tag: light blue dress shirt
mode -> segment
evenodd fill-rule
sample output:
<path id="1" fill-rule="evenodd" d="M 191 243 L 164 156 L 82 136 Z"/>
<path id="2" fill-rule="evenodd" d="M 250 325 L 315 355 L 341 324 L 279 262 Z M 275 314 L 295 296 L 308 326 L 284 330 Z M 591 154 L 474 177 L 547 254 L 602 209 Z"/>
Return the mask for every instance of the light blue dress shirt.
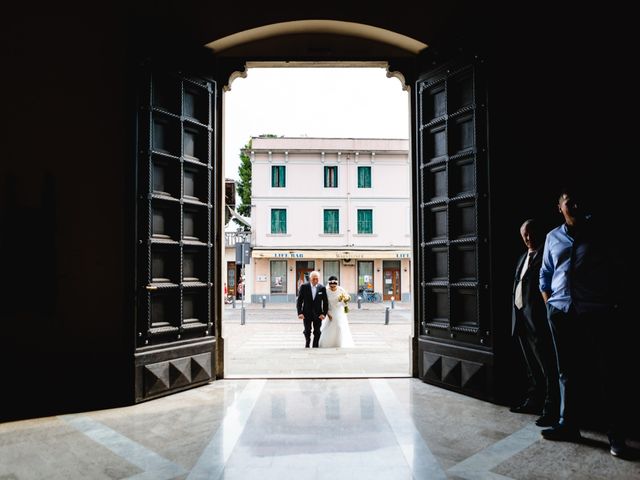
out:
<path id="1" fill-rule="evenodd" d="M 565 312 L 569 310 L 571 303 L 570 276 L 572 254 L 573 250 L 574 240 L 568 233 L 566 223 L 548 232 L 545 243 L 543 253 L 542 265 L 540 271 L 540 291 L 551 293 L 548 303 Z"/>
<path id="2" fill-rule="evenodd" d="M 540 274 L 540 290 L 551 294 L 547 303 L 558 309 L 567 312 L 573 306 L 578 314 L 614 309 L 620 297 L 620 266 L 615 259 L 616 250 L 606 238 L 611 232 L 596 226 L 589 215 L 580 224 L 577 237 L 570 236 L 566 223 L 550 231 L 546 237 Z"/>

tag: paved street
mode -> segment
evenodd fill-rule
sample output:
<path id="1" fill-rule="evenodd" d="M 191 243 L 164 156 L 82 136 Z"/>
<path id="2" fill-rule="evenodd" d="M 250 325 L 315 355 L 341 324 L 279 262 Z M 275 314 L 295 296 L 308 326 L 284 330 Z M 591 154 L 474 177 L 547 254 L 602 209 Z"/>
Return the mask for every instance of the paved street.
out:
<path id="1" fill-rule="evenodd" d="M 410 323 L 412 318 L 411 304 L 397 302 L 392 310 L 390 302 L 373 303 L 362 303 L 361 309 L 357 308 L 357 303 L 351 301 L 350 305 L 349 320 L 350 324 L 359 323 L 384 324 L 386 307 L 389 307 L 389 318 L 390 324 L 403 323 Z M 266 303 L 264 308 L 259 303 L 244 303 L 246 324 L 271 322 L 284 323 L 299 323 L 295 303 Z M 224 323 L 239 323 L 241 314 L 241 302 L 237 301 L 235 309 L 231 303 L 224 306 Z"/>
<path id="2" fill-rule="evenodd" d="M 350 306 L 349 320 L 355 344 L 354 348 L 305 349 L 301 322 L 297 317 L 295 304 L 269 304 L 262 308 L 261 304 L 245 304 L 245 324 L 241 326 L 241 305 L 238 301 L 235 309 L 230 305 L 225 305 L 223 321 L 223 336 L 225 340 L 225 378 L 301 378 L 312 377 L 333 378 L 356 377 L 401 377 L 410 375 L 410 337 L 412 330 L 412 315 L 410 304 L 396 303 L 395 308 L 389 311 L 389 324 L 385 326 L 385 311 L 390 303 L 364 304 L 360 310 L 355 303 Z"/>

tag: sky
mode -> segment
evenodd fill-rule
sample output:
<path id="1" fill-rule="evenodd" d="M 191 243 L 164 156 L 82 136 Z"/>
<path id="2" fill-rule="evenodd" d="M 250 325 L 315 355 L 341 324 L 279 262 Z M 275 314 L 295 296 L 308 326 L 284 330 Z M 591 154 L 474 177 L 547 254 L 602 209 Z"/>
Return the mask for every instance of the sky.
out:
<path id="1" fill-rule="evenodd" d="M 398 78 L 386 78 L 386 70 L 382 68 L 250 68 L 246 78 L 239 78 L 233 81 L 230 91 L 224 93 L 224 145 L 225 177 L 238 179 L 239 152 L 252 136 L 264 134 L 293 137 L 374 138 L 409 138 L 409 103 L 408 92 L 402 90 L 402 84 Z"/>

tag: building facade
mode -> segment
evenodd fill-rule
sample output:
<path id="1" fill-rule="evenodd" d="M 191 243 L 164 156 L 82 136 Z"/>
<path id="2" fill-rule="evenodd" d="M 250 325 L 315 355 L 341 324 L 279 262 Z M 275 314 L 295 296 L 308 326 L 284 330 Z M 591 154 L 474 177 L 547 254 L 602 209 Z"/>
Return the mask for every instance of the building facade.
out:
<path id="1" fill-rule="evenodd" d="M 270 302 L 290 302 L 295 300 L 299 286 L 306 281 L 311 270 L 319 270 L 322 284 L 332 275 L 336 275 L 344 288 L 354 296 L 359 294 L 371 299 L 409 301 L 411 297 L 411 221 L 410 202 L 411 180 L 407 139 L 265 138 L 252 138 L 251 160 L 252 164 L 252 262 L 251 301 L 261 301 L 265 295 Z"/>

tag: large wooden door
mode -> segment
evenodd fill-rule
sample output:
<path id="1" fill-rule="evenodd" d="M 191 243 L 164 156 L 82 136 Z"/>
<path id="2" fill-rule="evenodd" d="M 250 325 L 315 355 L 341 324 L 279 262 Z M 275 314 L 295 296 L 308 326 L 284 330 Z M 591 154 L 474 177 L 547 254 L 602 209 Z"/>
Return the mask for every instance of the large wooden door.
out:
<path id="1" fill-rule="evenodd" d="M 390 301 L 392 298 L 397 301 L 401 301 L 401 276 L 400 261 L 383 261 L 383 301 Z"/>
<path id="2" fill-rule="evenodd" d="M 418 357 L 419 375 L 424 381 L 489 400 L 494 399 L 494 356 L 488 294 L 489 280 L 488 192 L 487 117 L 486 87 L 482 60 L 475 58 L 470 60 L 460 59 L 435 68 L 419 77 L 415 85 L 414 110 L 415 114 L 414 151 L 415 164 L 414 187 L 417 203 L 414 237 L 417 289 L 415 300 L 415 311 L 420 323 L 418 343 Z"/>
<path id="3" fill-rule="evenodd" d="M 231 262 L 227 262 L 227 296 L 235 298 L 236 296 L 237 278 L 238 278 L 236 265 L 235 260 Z"/>
<path id="4" fill-rule="evenodd" d="M 136 299 L 135 398 L 137 402 L 168 394 L 210 381 L 214 376 L 215 341 L 212 314 L 212 296 L 214 263 L 212 234 L 215 214 L 212 187 L 216 182 L 213 155 L 215 148 L 215 112 L 216 90 L 214 81 L 167 71 L 156 70 L 147 65 L 141 67 L 138 102 L 137 159 L 137 258 Z"/>

